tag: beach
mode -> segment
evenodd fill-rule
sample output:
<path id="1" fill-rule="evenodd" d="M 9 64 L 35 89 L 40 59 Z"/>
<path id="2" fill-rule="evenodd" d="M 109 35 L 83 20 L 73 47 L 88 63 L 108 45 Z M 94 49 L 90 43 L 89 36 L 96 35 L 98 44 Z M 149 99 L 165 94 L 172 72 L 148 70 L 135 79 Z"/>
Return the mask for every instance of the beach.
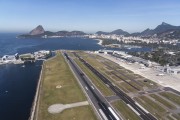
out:
<path id="1" fill-rule="evenodd" d="M 99 39 L 94 39 L 100 41 L 96 44 L 103 46 L 102 45 L 103 40 Z"/>

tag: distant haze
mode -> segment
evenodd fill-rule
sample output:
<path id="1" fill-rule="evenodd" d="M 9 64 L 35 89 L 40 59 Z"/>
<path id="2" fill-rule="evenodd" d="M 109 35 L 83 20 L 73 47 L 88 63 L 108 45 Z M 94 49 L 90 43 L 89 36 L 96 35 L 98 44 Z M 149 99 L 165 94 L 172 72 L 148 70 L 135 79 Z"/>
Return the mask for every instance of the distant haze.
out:
<path id="1" fill-rule="evenodd" d="M 118 0 L 0 0 L 0 32 L 28 32 L 38 25 L 43 25 L 46 30 L 54 31 L 61 30 L 66 30 L 70 31 L 75 30 L 79 30 L 83 31 L 87 33 L 94 33 L 98 31 L 104 31 L 108 32 L 112 31 L 116 29 L 122 29 L 130 33 L 135 32 L 140 32 L 148 28 L 153 29 L 160 23 L 164 22 L 169 23 L 173 25 L 180 26 L 180 0 Z"/>

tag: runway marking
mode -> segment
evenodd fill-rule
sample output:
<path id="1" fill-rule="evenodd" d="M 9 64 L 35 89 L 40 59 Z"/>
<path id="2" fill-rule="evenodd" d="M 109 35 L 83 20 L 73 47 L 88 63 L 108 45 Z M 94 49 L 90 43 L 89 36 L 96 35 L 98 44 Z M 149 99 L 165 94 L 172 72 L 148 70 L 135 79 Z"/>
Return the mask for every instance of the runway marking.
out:
<path id="1" fill-rule="evenodd" d="M 85 86 L 86 90 L 88 90 L 87 86 L 86 88 Z"/>
<path id="2" fill-rule="evenodd" d="M 100 114 L 101 114 L 104 119 L 104 120 L 108 120 L 108 119 L 105 115 L 103 111 L 100 109 L 99 110 Z"/>
<path id="3" fill-rule="evenodd" d="M 109 114 L 110 119 L 113 120 L 113 119 Z"/>
<path id="4" fill-rule="evenodd" d="M 109 107 L 108 108 L 113 115 L 116 119 L 116 120 L 120 120 L 118 116 L 116 114 L 112 109 L 113 108 Z"/>
<path id="5" fill-rule="evenodd" d="M 108 86 L 110 85 L 106 84 L 107 87 L 110 87 Z"/>
<path id="6" fill-rule="evenodd" d="M 134 103 L 137 105 L 143 110 L 147 113 L 150 113 L 145 109 L 141 106 L 141 105 L 136 102 Z"/>
<path id="7" fill-rule="evenodd" d="M 94 89 L 93 85 L 92 87 L 91 85 L 92 89 Z"/>
<path id="8" fill-rule="evenodd" d="M 113 83 L 112 84 L 113 86 L 117 86 Z"/>
<path id="9" fill-rule="evenodd" d="M 139 116 L 141 115 L 129 104 L 127 104 L 129 107 L 130 108 Z"/>

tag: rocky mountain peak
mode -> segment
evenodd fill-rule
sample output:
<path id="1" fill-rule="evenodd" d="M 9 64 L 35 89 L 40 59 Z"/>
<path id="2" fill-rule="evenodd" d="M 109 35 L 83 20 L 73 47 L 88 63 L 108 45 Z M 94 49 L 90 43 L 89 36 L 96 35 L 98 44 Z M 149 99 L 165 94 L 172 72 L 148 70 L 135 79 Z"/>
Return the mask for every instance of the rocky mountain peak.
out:
<path id="1" fill-rule="evenodd" d="M 162 25 L 170 25 L 168 23 L 162 22 L 161 26 Z"/>
<path id="2" fill-rule="evenodd" d="M 39 25 L 28 34 L 32 35 L 36 35 L 43 34 L 45 31 L 43 27 L 41 26 L 43 25 Z"/>

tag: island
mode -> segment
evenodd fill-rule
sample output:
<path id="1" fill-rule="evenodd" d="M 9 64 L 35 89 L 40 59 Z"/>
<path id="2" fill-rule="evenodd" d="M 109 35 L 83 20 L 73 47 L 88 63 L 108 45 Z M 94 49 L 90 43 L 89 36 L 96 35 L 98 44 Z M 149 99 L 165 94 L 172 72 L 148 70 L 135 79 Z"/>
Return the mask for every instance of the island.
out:
<path id="1" fill-rule="evenodd" d="M 42 25 L 38 25 L 38 26 L 28 33 L 27 34 L 23 34 L 16 37 L 19 38 L 50 38 L 65 37 L 80 37 L 85 35 L 87 34 L 81 31 L 69 31 L 71 32 L 67 31 L 59 31 L 57 32 L 45 31 Z"/>

